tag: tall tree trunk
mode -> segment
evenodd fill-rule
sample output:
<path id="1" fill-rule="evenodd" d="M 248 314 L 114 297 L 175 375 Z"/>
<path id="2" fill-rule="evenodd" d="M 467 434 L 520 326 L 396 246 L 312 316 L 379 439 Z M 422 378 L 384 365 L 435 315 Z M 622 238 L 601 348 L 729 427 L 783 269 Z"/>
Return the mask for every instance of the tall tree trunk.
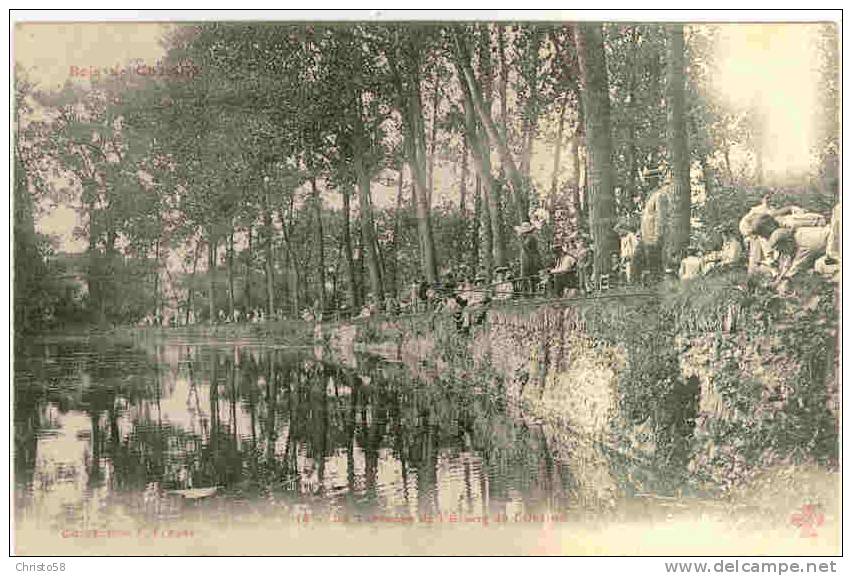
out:
<path id="1" fill-rule="evenodd" d="M 494 266 L 506 266 L 506 258 L 505 241 L 503 235 L 503 226 L 502 209 L 500 199 L 500 191 L 492 175 L 491 162 L 491 151 L 474 110 L 474 105 L 470 88 L 466 83 L 462 83 L 463 103 L 466 141 L 470 144 L 471 154 L 473 158 L 478 187 L 477 194 L 482 193 L 485 207 L 484 212 L 487 216 L 488 234 L 490 251 L 488 260 L 493 262 Z"/>
<path id="2" fill-rule="evenodd" d="M 316 238 L 318 253 L 319 293 L 319 300 L 320 310 L 324 312 L 326 305 L 326 278 L 324 248 L 324 236 L 322 218 L 322 201 L 316 183 L 316 178 L 311 179 L 312 198 L 315 210 L 316 224 Z"/>
<path id="3" fill-rule="evenodd" d="M 423 112 L 420 98 L 419 85 L 416 81 L 418 74 L 413 74 L 410 80 L 407 102 L 408 124 L 406 137 L 409 160 L 409 164 L 414 182 L 415 202 L 418 230 L 422 252 L 422 267 L 424 275 L 429 283 L 436 283 L 438 275 L 438 267 L 431 225 L 431 207 L 430 202 L 431 192 L 429 186 L 427 170 L 427 156 L 423 120 Z"/>
<path id="4" fill-rule="evenodd" d="M 193 310 L 194 306 L 195 280 L 196 280 L 197 266 L 200 255 L 200 250 L 202 243 L 200 238 L 196 243 L 193 260 L 193 264 L 191 276 L 191 282 L 188 290 L 187 307 L 185 314 L 185 324 L 189 325 L 191 311 L 193 316 L 197 316 Z"/>
<path id="5" fill-rule="evenodd" d="M 464 136 L 462 138 L 462 162 L 461 169 L 460 190 L 459 209 L 462 215 L 464 215 L 466 208 L 467 182 L 469 175 L 469 166 L 468 161 L 469 151 L 468 138 Z"/>
<path id="6" fill-rule="evenodd" d="M 699 156 L 699 161 L 701 169 L 705 195 L 708 198 L 712 196 L 714 188 L 714 177 L 713 170 L 708 161 L 708 153 L 702 152 Z"/>
<path id="7" fill-rule="evenodd" d="M 564 114 L 571 95 L 577 96 L 576 105 L 577 121 L 572 130 L 572 134 L 569 140 L 569 159 L 571 168 L 568 186 L 571 196 L 567 199 L 578 210 L 576 226 L 583 221 L 581 211 L 584 207 L 582 200 L 581 162 L 580 149 L 582 143 L 584 118 L 582 100 L 580 96 L 579 65 L 576 55 L 575 31 L 571 26 L 562 30 L 564 36 L 551 30 L 550 37 L 561 66 L 567 71 L 563 107 L 560 113 L 560 129 L 564 129 Z M 556 152 L 562 152 L 560 147 Z"/>
<path id="8" fill-rule="evenodd" d="M 557 133 L 551 183 L 550 198 L 555 199 L 558 192 L 559 178 L 559 174 L 561 162 L 561 156 L 563 144 L 565 117 L 568 99 L 567 94 L 565 94 L 561 105 Z"/>
<path id="9" fill-rule="evenodd" d="M 637 193 L 637 184 L 638 166 L 637 159 L 636 130 L 631 121 L 627 131 L 626 156 L 627 171 L 622 200 L 622 206 L 629 211 L 635 208 L 635 200 Z"/>
<path id="10" fill-rule="evenodd" d="M 398 250 L 400 226 L 400 216 L 402 211 L 402 207 L 404 184 L 404 178 L 403 167 L 400 166 L 398 177 L 398 181 L 397 194 L 394 215 L 394 222 L 391 249 L 391 268 L 392 272 L 391 289 L 394 294 L 398 293 L 400 286 L 399 279 Z"/>
<path id="11" fill-rule="evenodd" d="M 155 259 L 154 282 L 154 307 L 155 313 L 160 310 L 160 288 L 159 277 L 160 255 L 160 239 L 158 238 L 155 242 Z"/>
<path id="12" fill-rule="evenodd" d="M 624 197 L 622 201 L 627 210 L 631 211 L 637 208 L 635 201 L 637 193 L 637 184 L 636 180 L 638 175 L 636 132 L 637 117 L 636 102 L 636 70 L 638 63 L 639 42 L 637 29 L 634 25 L 630 31 L 631 43 L 633 47 L 628 74 L 628 99 L 627 108 L 628 112 L 627 119 L 627 134 L 626 151 L 627 177 L 624 186 Z"/>
<path id="13" fill-rule="evenodd" d="M 96 201 L 94 193 L 91 200 L 87 203 L 88 221 L 88 232 L 87 271 L 86 278 L 89 297 L 91 304 L 100 309 L 101 292 L 99 278 L 101 265 L 97 247 L 98 241 L 98 235 L 96 221 Z"/>
<path id="14" fill-rule="evenodd" d="M 677 267 L 689 243 L 690 234 L 691 201 L 689 152 L 687 140 L 684 90 L 685 79 L 684 64 L 684 40 L 682 24 L 667 25 L 667 73 L 666 96 L 668 106 L 667 123 L 667 141 L 669 157 L 672 170 L 673 198 L 674 208 L 672 216 L 671 233 L 667 243 L 668 264 Z"/>
<path id="15" fill-rule="evenodd" d="M 600 24 L 577 24 L 575 39 L 581 72 L 583 106 L 588 153 L 588 185 L 590 204 L 590 225 L 594 248 L 594 271 L 596 278 L 609 268 L 611 254 L 617 254 L 619 249 L 617 236 L 614 231 L 614 208 L 612 152 L 610 125 L 610 109 L 606 63 Z"/>
<path id="16" fill-rule="evenodd" d="M 581 124 L 578 123 L 570 140 L 571 172 L 571 183 L 572 189 L 578 194 L 577 203 L 578 208 L 581 205 L 579 197 L 581 182 L 581 170 L 580 147 L 580 142 L 582 138 L 581 131 Z"/>
<path id="17" fill-rule="evenodd" d="M 762 149 L 762 144 L 758 143 L 755 147 L 754 154 L 755 152 L 755 184 L 758 186 L 763 186 L 765 178 L 764 175 L 765 172 L 764 167 L 764 155 Z"/>
<path id="18" fill-rule="evenodd" d="M 253 301 L 252 300 L 252 273 L 253 251 L 253 229 L 251 225 L 249 225 L 247 231 L 248 246 L 247 247 L 247 255 L 245 269 L 245 304 L 247 312 L 252 310 Z"/>
<path id="19" fill-rule="evenodd" d="M 471 220 L 470 243 L 469 268 L 471 275 L 475 275 L 479 267 L 480 233 L 480 219 L 482 218 L 481 201 L 481 195 L 480 191 L 481 187 L 479 176 L 476 176 L 475 180 L 473 216 Z"/>
<path id="20" fill-rule="evenodd" d="M 234 258 L 234 232 L 232 224 L 228 237 L 227 248 L 228 284 L 228 297 L 229 313 L 231 318 L 234 319 L 235 301 L 234 278 L 233 262 Z"/>
<path id="21" fill-rule="evenodd" d="M 538 117 L 539 88 L 538 73 L 539 52 L 542 40 L 541 32 L 533 26 L 532 37 L 526 51 L 526 68 L 524 74 L 528 90 L 524 105 L 522 140 L 523 145 L 519 169 L 525 181 L 529 183 L 533 144 L 536 132 Z"/>
<path id="22" fill-rule="evenodd" d="M 723 137 L 722 147 L 723 157 L 725 165 L 725 169 L 729 186 L 733 186 L 735 182 L 735 177 L 733 172 L 731 160 L 730 155 L 731 147 Z"/>
<path id="23" fill-rule="evenodd" d="M 439 81 L 440 83 L 438 71 L 436 69 L 434 77 L 434 84 L 431 105 L 431 121 L 428 158 L 428 178 L 429 200 L 429 205 L 432 206 L 432 197 L 434 185 L 434 175 L 435 157 L 437 134 L 437 128 L 438 110 L 440 98 Z"/>
<path id="24" fill-rule="evenodd" d="M 212 324 L 216 319 L 215 286 L 215 278 L 217 258 L 217 239 L 211 230 L 208 242 L 208 304 L 209 320 Z"/>
<path id="25" fill-rule="evenodd" d="M 488 138 L 495 145 L 501 160 L 502 165 L 509 179 L 510 186 L 516 218 L 521 222 L 528 220 L 529 202 L 526 185 L 509 149 L 504 134 L 500 132 L 493 121 L 490 111 L 477 83 L 470 65 L 470 57 L 463 37 L 458 32 L 455 36 L 459 56 L 458 60 L 461 70 L 461 77 L 470 92 L 472 102 L 478 118 L 484 128 Z"/>
<path id="26" fill-rule="evenodd" d="M 365 272 L 365 258 L 363 244 L 363 238 L 360 232 L 355 236 L 356 244 L 354 251 L 355 257 L 356 283 L 358 290 L 358 300 L 363 303 L 368 290 L 368 284 L 367 275 Z M 359 229 L 360 231 L 360 217 L 359 219 Z"/>
<path id="27" fill-rule="evenodd" d="M 274 278 L 274 258 L 273 235 L 272 210 L 270 205 L 268 185 L 264 184 L 264 190 L 263 195 L 264 201 L 263 210 L 265 238 L 265 278 L 267 313 L 270 318 L 274 315 L 275 310 L 274 293 L 275 289 Z"/>
<path id="28" fill-rule="evenodd" d="M 490 102 L 484 100 L 471 68 L 469 53 L 465 44 L 464 36 L 457 30 L 455 36 L 457 60 L 461 69 L 462 84 L 467 85 L 476 114 L 490 141 L 495 144 L 501 160 L 501 166 L 508 178 L 516 218 L 520 222 L 526 222 L 529 217 L 529 182 L 519 171 L 510 151 L 504 134 L 497 129 L 491 115 Z M 534 236 L 519 238 L 521 269 L 523 275 L 532 275 L 538 272 L 540 261 L 538 248 Z"/>
<path id="29" fill-rule="evenodd" d="M 371 176 L 364 157 L 366 141 L 361 113 L 361 93 L 356 92 L 356 108 L 354 118 L 355 130 L 354 161 L 358 191 L 362 244 L 362 250 L 365 257 L 369 275 L 371 292 L 378 303 L 382 300 L 384 293 L 379 260 L 376 248 L 376 239 L 372 209 L 371 196 Z"/>
<path id="30" fill-rule="evenodd" d="M 343 228 L 342 232 L 343 238 L 343 246 L 346 263 L 346 268 L 347 286 L 350 306 L 352 310 L 358 309 L 359 303 L 355 265 L 353 255 L 353 250 L 350 229 L 350 220 L 351 210 L 350 206 L 351 192 L 351 188 L 349 184 L 345 184 L 341 188 L 343 207 Z"/>
<path id="31" fill-rule="evenodd" d="M 505 30 L 503 24 L 497 24 L 497 38 L 500 67 L 500 79 L 498 85 L 498 90 L 500 98 L 500 117 L 501 123 L 506 131 L 507 141 L 509 138 L 508 109 L 507 94 L 509 67 L 506 52 Z"/>
<path id="32" fill-rule="evenodd" d="M 481 210 L 480 218 L 483 237 L 481 253 L 481 260 L 488 280 L 491 281 L 494 264 L 494 238 L 493 229 L 491 225 L 492 221 L 489 215 L 489 211 L 487 207 L 488 202 L 485 188 L 482 184 L 482 179 L 477 175 L 476 189 L 476 193 L 480 200 L 480 204 L 484 204 L 485 208 Z"/>
<path id="33" fill-rule="evenodd" d="M 288 210 L 286 216 L 283 206 L 279 207 L 278 211 L 278 215 L 281 222 L 281 228 L 284 251 L 284 257 L 283 268 L 285 275 L 283 301 L 288 302 L 291 306 L 292 314 L 298 317 L 300 306 L 300 297 L 299 290 L 300 282 L 299 265 L 295 254 L 293 250 L 293 243 L 287 230 L 292 230 L 293 216 L 293 211 L 295 196 L 290 193 Z"/>

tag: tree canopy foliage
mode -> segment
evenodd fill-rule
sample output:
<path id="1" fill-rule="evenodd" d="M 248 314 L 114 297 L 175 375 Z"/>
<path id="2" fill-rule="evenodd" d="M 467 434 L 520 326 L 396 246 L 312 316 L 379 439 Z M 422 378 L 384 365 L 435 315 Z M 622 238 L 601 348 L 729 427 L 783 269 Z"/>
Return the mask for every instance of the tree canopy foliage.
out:
<path id="1" fill-rule="evenodd" d="M 84 85 L 68 82 L 61 91 L 37 90 L 16 68 L 14 178 L 16 320 L 22 328 L 83 318 L 103 322 L 128 322 L 162 309 L 213 320 L 219 311 L 262 309 L 269 315 L 298 315 L 304 308 L 337 309 L 403 294 L 419 279 L 432 283 L 490 275 L 495 267 L 513 266 L 517 277 L 553 262 L 557 242 L 547 224 L 529 241 L 512 230 L 568 200 L 582 208 L 578 226 L 591 232 L 597 272 L 617 248 L 616 223 L 634 226 L 654 183 L 644 175 L 664 163 L 673 167 L 678 188 L 679 246 L 716 240 L 706 231 L 733 223 L 767 183 L 761 161 L 761 116 L 727 106 L 713 84 L 717 27 L 649 24 L 483 23 L 209 23 L 175 27 L 165 39 L 164 75 L 104 77 Z M 782 191 L 809 194 L 802 202 L 831 207 L 837 196 L 837 35 L 829 26 L 816 37 L 823 80 L 813 173 Z M 74 205 L 87 250 L 73 270 L 58 273 L 49 240 L 35 231 L 39 210 L 49 203 Z M 736 163 L 737 150 L 751 160 Z"/>

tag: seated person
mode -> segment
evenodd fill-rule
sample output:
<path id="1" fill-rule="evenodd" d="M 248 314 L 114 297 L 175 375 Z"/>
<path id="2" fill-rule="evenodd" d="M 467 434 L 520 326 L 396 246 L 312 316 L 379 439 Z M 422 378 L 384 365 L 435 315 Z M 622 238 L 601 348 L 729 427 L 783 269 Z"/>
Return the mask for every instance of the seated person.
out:
<path id="1" fill-rule="evenodd" d="M 385 299 L 385 305 L 384 303 L 385 311 L 389 314 L 397 315 L 400 311 L 400 307 L 399 304 L 395 298 L 390 294 L 388 294 Z"/>
<path id="2" fill-rule="evenodd" d="M 413 311 L 417 311 L 420 298 L 420 282 L 413 282 L 410 286 L 409 300 L 410 300 L 413 310 Z"/>
<path id="3" fill-rule="evenodd" d="M 840 281 L 840 272 L 841 268 L 839 260 L 832 260 L 827 254 L 817 259 L 817 260 L 814 264 L 814 271 L 825 278 L 826 280 L 837 283 Z"/>
<path id="4" fill-rule="evenodd" d="M 463 299 L 466 303 L 470 302 L 474 289 L 474 284 L 469 279 L 465 279 L 460 286 L 458 291 L 459 297 Z"/>
<path id="5" fill-rule="evenodd" d="M 731 232 L 725 232 L 723 235 L 723 244 L 720 255 L 720 263 L 724 265 L 734 265 L 738 263 L 742 260 L 744 253 L 742 245 L 738 239 Z"/>
<path id="6" fill-rule="evenodd" d="M 461 301 L 457 295 L 449 295 L 444 298 L 441 304 L 443 310 L 451 311 L 452 312 L 458 310 L 462 307 Z"/>
<path id="7" fill-rule="evenodd" d="M 690 248 L 687 256 L 681 260 L 678 277 L 682 280 L 688 280 L 699 276 L 702 274 L 703 264 L 703 259 L 694 248 Z"/>
<path id="8" fill-rule="evenodd" d="M 474 281 L 474 286 L 472 287 L 468 301 L 468 306 L 477 306 L 483 304 L 487 298 L 487 293 L 485 285 L 485 278 L 482 276 L 477 276 Z"/>
<path id="9" fill-rule="evenodd" d="M 815 271 L 829 280 L 835 282 L 840 282 L 841 258 L 840 231 L 841 213 L 841 205 L 837 204 L 833 210 L 829 234 L 827 241 L 826 254 L 817 260 L 814 267 Z"/>
<path id="10" fill-rule="evenodd" d="M 553 292 L 557 297 L 561 297 L 566 289 L 575 288 L 579 288 L 578 263 L 578 258 L 570 252 L 570 247 L 566 245 L 562 247 L 562 253 L 555 267 L 550 270 L 552 278 Z"/>
<path id="11" fill-rule="evenodd" d="M 437 284 L 428 287 L 426 291 L 426 304 L 427 310 L 433 310 L 439 307 L 442 297 L 441 291 L 441 287 Z"/>
<path id="12" fill-rule="evenodd" d="M 422 277 L 411 285 L 411 301 L 415 312 L 425 310 L 427 303 L 427 299 L 428 285 Z"/>
<path id="13" fill-rule="evenodd" d="M 449 296 L 448 296 L 443 304 L 443 309 L 452 313 L 455 321 L 456 330 L 463 330 L 465 327 L 465 320 L 464 311 L 467 305 L 467 301 L 459 294 L 454 294 Z"/>
<path id="14" fill-rule="evenodd" d="M 535 289 L 536 294 L 549 295 L 552 290 L 552 277 L 549 269 L 543 268 L 539 270 L 537 283 Z"/>
<path id="15" fill-rule="evenodd" d="M 510 271 L 507 267 L 502 266 L 495 269 L 495 280 L 496 284 L 495 289 L 495 300 L 507 300 L 512 298 L 514 294 L 514 289 Z"/>
<path id="16" fill-rule="evenodd" d="M 379 312 L 379 307 L 376 302 L 376 297 L 371 291 L 366 297 L 365 302 L 358 316 L 360 318 L 366 318 L 377 315 Z"/>
<path id="17" fill-rule="evenodd" d="M 474 288 L 464 310 L 464 323 L 465 327 L 480 323 L 484 318 L 490 298 L 485 283 L 485 278 L 482 276 L 477 276 L 474 283 Z"/>
<path id="18" fill-rule="evenodd" d="M 613 288 L 621 284 L 623 273 L 620 257 L 618 253 L 612 253 L 610 256 L 610 276 L 611 278 L 610 283 Z"/>
<path id="19" fill-rule="evenodd" d="M 717 268 L 727 268 L 737 264 L 743 259 L 743 248 L 739 241 L 731 232 L 725 231 L 723 234 L 723 244 L 720 250 L 707 253 L 702 260 L 702 273 L 706 273 Z"/>
<path id="20" fill-rule="evenodd" d="M 365 304 L 362 308 L 358 316 L 358 318 L 369 318 L 371 315 L 371 310 L 369 306 Z M 306 321 L 310 321 L 309 318 L 304 318 L 304 315 L 303 317 Z"/>

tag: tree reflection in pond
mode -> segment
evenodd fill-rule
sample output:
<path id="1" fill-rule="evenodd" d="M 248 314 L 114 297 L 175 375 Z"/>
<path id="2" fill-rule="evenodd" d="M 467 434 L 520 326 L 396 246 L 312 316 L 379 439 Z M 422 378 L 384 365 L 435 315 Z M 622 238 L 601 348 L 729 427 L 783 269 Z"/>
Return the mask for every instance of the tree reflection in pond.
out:
<path id="1" fill-rule="evenodd" d="M 15 491 L 17 516 L 53 524 L 97 527 L 119 518 L 148 522 L 197 514 L 207 518 L 257 513 L 365 516 L 379 515 L 399 517 L 474 516 L 565 511 L 578 505 L 584 485 L 571 465 L 572 451 L 552 445 L 560 440 L 508 413 L 501 396 L 465 382 L 419 381 L 400 366 L 362 357 L 356 370 L 325 362 L 301 352 L 255 345 L 204 345 L 170 342 L 126 344 L 103 341 L 65 340 L 30 344 L 17 351 L 15 377 Z M 596 481 L 609 475 L 605 457 L 594 472 Z M 197 489 L 219 487 L 214 496 Z"/>

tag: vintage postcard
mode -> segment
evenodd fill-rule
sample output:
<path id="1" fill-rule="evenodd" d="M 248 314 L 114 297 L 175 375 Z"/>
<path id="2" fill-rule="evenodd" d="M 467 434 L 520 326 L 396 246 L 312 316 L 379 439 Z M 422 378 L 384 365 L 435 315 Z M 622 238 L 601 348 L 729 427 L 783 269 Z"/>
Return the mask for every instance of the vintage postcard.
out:
<path id="1" fill-rule="evenodd" d="M 140 20 L 12 15 L 11 191 L 13 324 L 11 384 L 12 554 L 29 556 L 302 555 L 832 556 L 841 554 L 840 351 L 840 19 L 740 22 L 715 18 L 627 20 L 615 11 L 608 20 L 531 11 L 518 13 L 373 13 L 204 13 Z M 666 564 L 670 574 L 701 570 Z"/>

